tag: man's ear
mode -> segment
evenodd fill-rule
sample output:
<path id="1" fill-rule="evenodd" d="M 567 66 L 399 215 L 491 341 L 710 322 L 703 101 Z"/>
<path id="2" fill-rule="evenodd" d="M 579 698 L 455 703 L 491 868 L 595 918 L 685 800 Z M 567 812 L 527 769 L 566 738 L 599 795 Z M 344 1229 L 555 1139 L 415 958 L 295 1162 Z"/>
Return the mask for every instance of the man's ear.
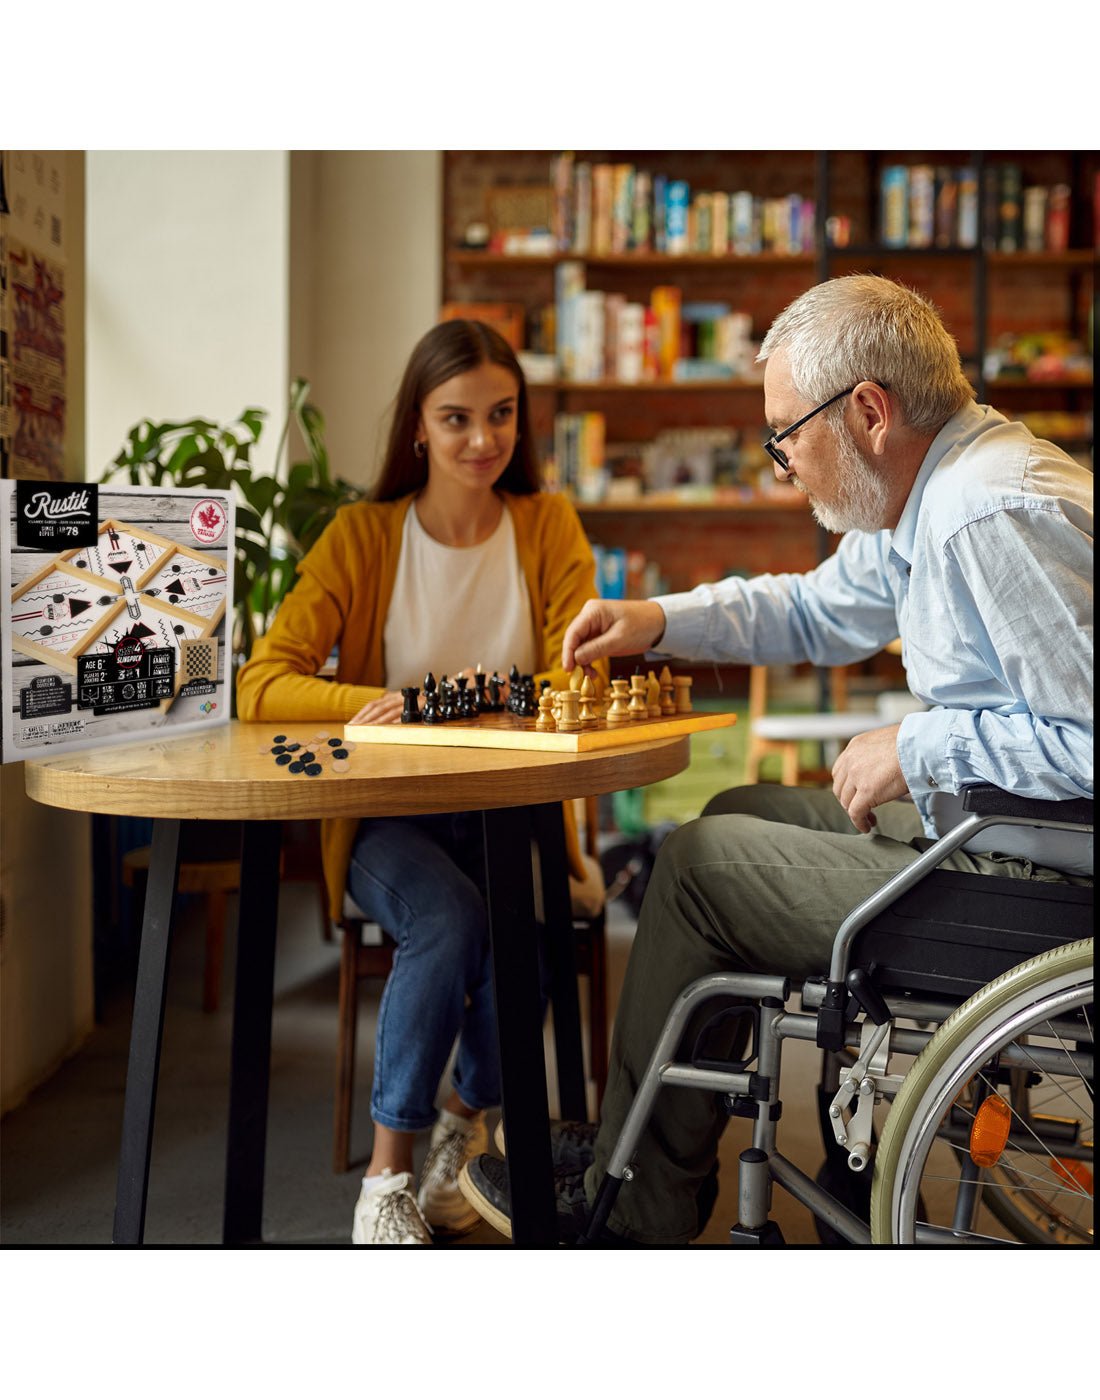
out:
<path id="1" fill-rule="evenodd" d="M 895 425 L 895 415 L 889 393 L 874 381 L 866 380 L 857 385 L 852 397 L 859 426 L 869 448 L 874 455 L 881 457 L 884 453 L 891 428 Z"/>

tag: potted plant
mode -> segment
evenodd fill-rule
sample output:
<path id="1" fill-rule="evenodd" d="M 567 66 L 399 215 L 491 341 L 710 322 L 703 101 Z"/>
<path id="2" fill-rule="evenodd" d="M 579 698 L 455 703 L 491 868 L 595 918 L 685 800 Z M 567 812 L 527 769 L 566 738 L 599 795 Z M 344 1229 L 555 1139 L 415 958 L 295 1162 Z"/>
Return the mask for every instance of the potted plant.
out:
<path id="1" fill-rule="evenodd" d="M 131 484 L 233 490 L 237 496 L 234 581 L 235 613 L 231 648 L 235 666 L 248 659 L 256 637 L 267 629 L 280 602 L 295 582 L 297 563 L 314 543 L 339 506 L 360 498 L 362 490 L 332 473 L 325 444 L 323 415 L 308 399 L 309 382 L 296 378 L 291 385 L 288 409 L 270 470 L 262 470 L 253 458 L 268 416 L 266 409 L 246 408 L 236 421 L 224 426 L 203 418 L 155 423 L 145 418 L 128 431 L 124 445 L 102 477 L 106 480 L 127 472 Z M 279 469 L 292 422 L 296 423 L 306 447 L 306 459 L 289 464 L 284 478 Z"/>

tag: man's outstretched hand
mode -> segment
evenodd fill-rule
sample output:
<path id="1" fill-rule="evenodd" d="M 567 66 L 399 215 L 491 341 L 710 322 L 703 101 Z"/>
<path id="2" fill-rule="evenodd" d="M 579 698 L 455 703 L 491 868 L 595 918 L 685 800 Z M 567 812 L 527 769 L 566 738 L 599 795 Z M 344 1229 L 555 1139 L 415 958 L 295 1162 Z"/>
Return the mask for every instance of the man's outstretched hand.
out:
<path id="1" fill-rule="evenodd" d="M 601 657 L 640 654 L 653 647 L 663 636 L 666 620 L 661 606 L 652 601 L 589 600 L 565 631 L 562 649 L 562 661 L 564 669 L 571 672 L 577 665 L 587 668 Z"/>

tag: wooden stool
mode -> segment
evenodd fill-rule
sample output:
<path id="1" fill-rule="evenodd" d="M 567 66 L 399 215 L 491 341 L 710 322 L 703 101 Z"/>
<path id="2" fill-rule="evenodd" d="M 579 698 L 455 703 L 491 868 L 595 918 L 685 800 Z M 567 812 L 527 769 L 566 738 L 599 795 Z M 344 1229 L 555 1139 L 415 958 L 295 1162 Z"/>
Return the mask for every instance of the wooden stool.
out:
<path id="1" fill-rule="evenodd" d="M 204 1011 L 212 1012 L 218 1009 L 224 954 L 224 941 L 227 895 L 239 889 L 239 859 L 181 861 L 179 868 L 178 892 L 201 894 L 205 901 L 205 954 L 202 1003 Z M 143 882 L 148 872 L 151 847 L 145 846 L 128 851 L 123 859 L 123 883 L 131 889 Z"/>
<path id="2" fill-rule="evenodd" d="M 832 786 L 831 763 L 839 749 L 855 735 L 880 726 L 884 723 L 875 713 L 853 712 L 848 709 L 848 673 L 845 667 L 829 668 L 831 711 L 811 714 L 801 713 L 773 715 L 767 713 L 768 666 L 756 664 L 750 668 L 749 705 L 748 709 L 749 739 L 746 760 L 746 783 L 759 783 L 762 760 L 774 753 L 781 757 L 781 780 L 784 785 Z M 800 759 L 800 748 L 805 741 L 821 745 L 827 761 L 823 767 L 803 768 Z"/>

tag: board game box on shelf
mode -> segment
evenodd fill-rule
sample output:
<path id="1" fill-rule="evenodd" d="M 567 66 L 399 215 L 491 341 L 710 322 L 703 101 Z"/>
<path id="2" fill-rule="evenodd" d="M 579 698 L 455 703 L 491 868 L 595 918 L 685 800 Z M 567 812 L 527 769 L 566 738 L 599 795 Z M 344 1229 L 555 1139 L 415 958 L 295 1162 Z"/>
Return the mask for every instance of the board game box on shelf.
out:
<path id="1" fill-rule="evenodd" d="M 226 652 L 226 631 L 233 617 L 234 503 L 229 492 L 106 486 L 95 483 L 6 480 L 0 482 L 0 670 L 3 702 L 2 761 L 47 757 L 77 748 L 165 738 L 227 722 L 230 712 L 231 659 Z"/>

